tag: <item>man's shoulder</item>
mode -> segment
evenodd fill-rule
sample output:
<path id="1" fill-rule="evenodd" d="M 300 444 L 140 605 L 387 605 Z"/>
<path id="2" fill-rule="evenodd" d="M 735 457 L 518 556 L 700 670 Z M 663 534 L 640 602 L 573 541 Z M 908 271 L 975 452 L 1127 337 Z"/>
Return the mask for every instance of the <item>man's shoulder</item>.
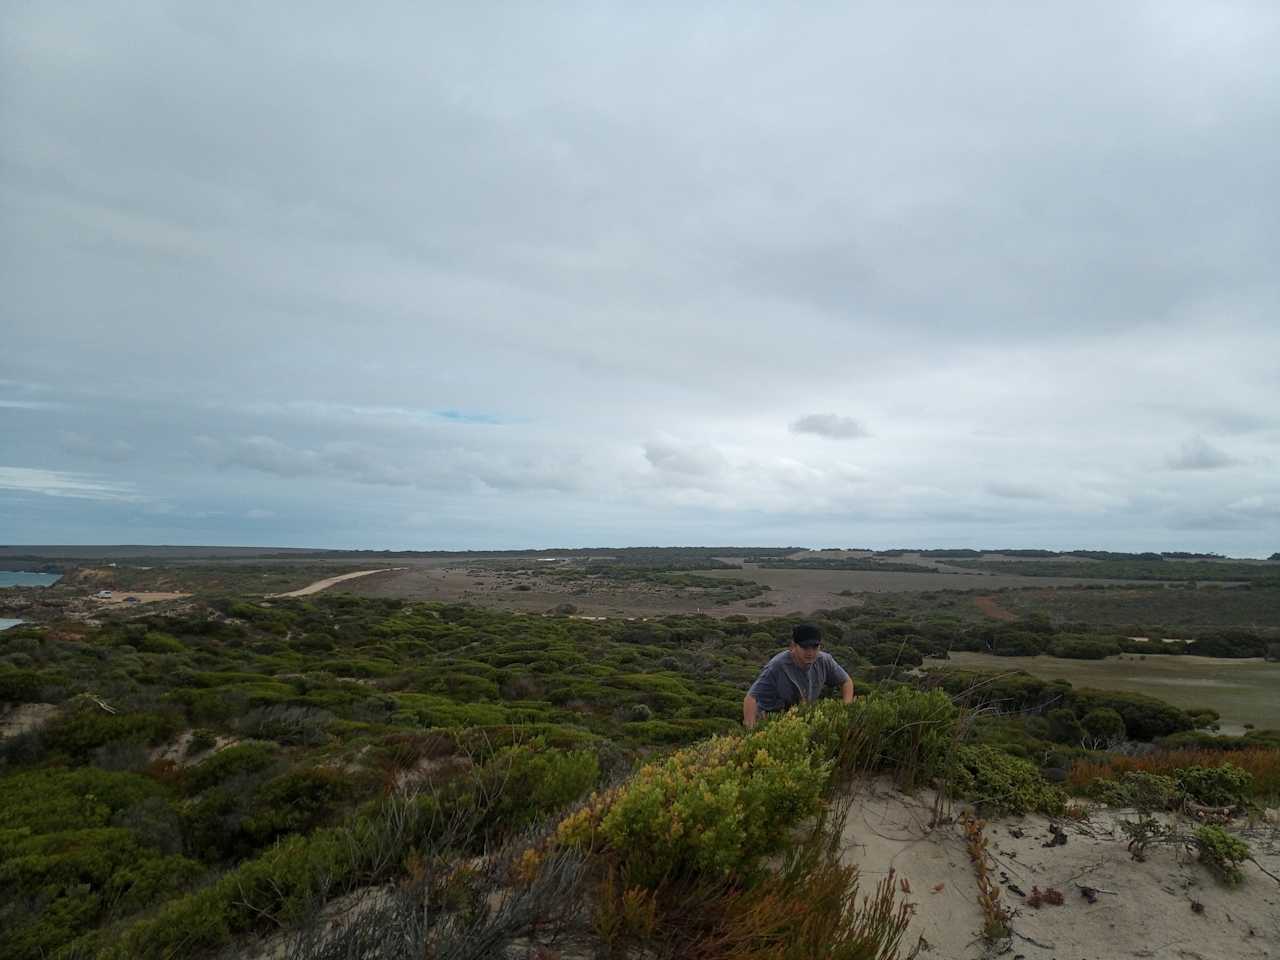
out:
<path id="1" fill-rule="evenodd" d="M 765 665 L 764 670 L 772 670 L 784 665 L 790 661 L 790 650 L 784 649 L 770 658 L 770 659 Z"/>
<path id="2" fill-rule="evenodd" d="M 824 651 L 819 654 L 819 660 L 822 664 L 824 672 L 828 676 L 832 674 L 839 676 L 843 674 L 847 675 L 847 672 L 830 653 Z"/>

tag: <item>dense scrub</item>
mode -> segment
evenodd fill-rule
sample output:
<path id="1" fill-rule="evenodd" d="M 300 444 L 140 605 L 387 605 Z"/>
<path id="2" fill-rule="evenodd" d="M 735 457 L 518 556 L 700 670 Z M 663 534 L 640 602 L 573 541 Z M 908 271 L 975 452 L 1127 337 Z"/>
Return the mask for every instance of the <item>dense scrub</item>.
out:
<path id="1" fill-rule="evenodd" d="M 750 896 L 764 857 L 783 843 L 786 825 L 822 812 L 834 785 L 857 771 L 886 770 L 907 790 L 933 782 L 995 810 L 1059 809 L 1062 796 L 1039 777 L 1049 751 L 1086 749 L 1057 741 L 1043 713 L 1057 708 L 1059 735 L 1146 739 L 1194 731 L 1198 718 L 1150 700 L 1013 677 L 997 681 L 956 672 L 926 691 L 902 682 L 904 665 L 943 654 L 961 627 L 949 618 L 886 617 L 884 609 L 829 611 L 818 614 L 830 650 L 853 672 L 861 696 L 851 707 L 832 701 L 770 721 L 744 737 L 738 723 L 743 692 L 766 658 L 781 648 L 793 622 L 675 617 L 657 621 L 595 621 L 495 613 L 458 605 L 338 597 L 283 601 L 227 600 L 186 615 L 10 630 L 0 651 L 0 694 L 6 704 L 56 704 L 57 714 L 44 726 L 0 741 L 0 944 L 5 957 L 163 957 L 207 953 L 247 934 L 305 923 L 322 902 L 348 890 L 387 882 L 425 884 L 434 905 L 458 923 L 483 886 L 458 866 L 514 844 L 548 818 L 596 794 L 559 826 L 559 849 L 531 846 L 530 872 L 577 863 L 600 883 L 612 875 L 627 925 L 675 904 L 688 890 L 720 890 L 714 928 L 698 930 L 699 943 L 754 941 L 768 906 Z M 785 881 L 835 905 L 852 902 L 855 879 L 815 853 L 808 872 Z M 892 936 L 883 890 L 865 927 Z M 768 924 L 807 926 L 802 917 L 770 916 Z M 1251 766 L 1252 790 L 1268 776 Z M 565 895 L 567 873 L 551 888 Z"/>

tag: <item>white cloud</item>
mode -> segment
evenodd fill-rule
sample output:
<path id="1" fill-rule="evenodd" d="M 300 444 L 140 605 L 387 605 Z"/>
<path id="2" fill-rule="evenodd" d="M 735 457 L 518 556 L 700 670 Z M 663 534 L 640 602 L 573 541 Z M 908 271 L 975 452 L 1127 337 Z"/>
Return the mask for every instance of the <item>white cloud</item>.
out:
<path id="1" fill-rule="evenodd" d="M 0 489 L 56 497 L 110 501 L 138 501 L 142 499 L 132 483 L 106 480 L 95 476 L 70 472 L 35 468 L 0 466 Z"/>

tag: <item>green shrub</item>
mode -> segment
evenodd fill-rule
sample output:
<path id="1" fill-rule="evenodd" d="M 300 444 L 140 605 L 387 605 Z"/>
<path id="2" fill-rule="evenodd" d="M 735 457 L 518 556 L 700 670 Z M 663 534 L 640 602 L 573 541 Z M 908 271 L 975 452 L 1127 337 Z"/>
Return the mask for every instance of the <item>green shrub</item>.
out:
<path id="1" fill-rule="evenodd" d="M 31 703 L 62 700 L 65 695 L 66 677 L 47 674 L 41 671 L 4 669 L 0 666 L 0 703 Z"/>
<path id="2" fill-rule="evenodd" d="M 1233 836 L 1219 826 L 1207 825 L 1199 828 L 1195 835 L 1201 861 L 1224 883 L 1235 884 L 1242 882 L 1244 877 L 1240 864 L 1251 858 L 1250 848 L 1245 842 Z"/>
<path id="3" fill-rule="evenodd" d="M 0 778 L 0 830 L 18 830 L 33 834 L 105 826 L 114 815 L 148 798 L 165 796 L 164 788 L 149 778 L 131 773 L 109 772 L 90 767 L 76 769 L 50 768 L 12 773 Z"/>
<path id="4" fill-rule="evenodd" d="M 538 740 L 528 744 L 516 745 L 502 749 L 486 764 L 481 779 L 482 790 L 490 799 L 479 829 L 487 836 L 509 835 L 520 831 L 536 820 L 583 797 L 597 781 L 600 771 L 594 752 L 585 750 L 567 752 L 548 748 L 544 741 Z"/>
<path id="5" fill-rule="evenodd" d="M 1194 728 L 1194 722 L 1188 713 L 1158 699 L 1140 694 L 1117 691 L 1105 691 L 1089 689 L 1075 689 L 1070 692 L 1069 700 L 1074 710 L 1080 713 L 1086 713 L 1098 707 L 1108 707 L 1117 711 L 1125 721 L 1126 734 L 1129 739 L 1147 741 Z"/>
<path id="6" fill-rule="evenodd" d="M 137 648 L 143 652 L 156 654 L 173 653 L 185 653 L 187 648 L 176 638 L 166 633 L 155 631 L 149 631 L 136 644 Z"/>
<path id="7" fill-rule="evenodd" d="M 275 763 L 280 753 L 274 744 L 249 741 L 231 746 L 213 755 L 187 770 L 184 782 L 186 791 L 190 794 L 195 794 L 236 777 L 261 771 Z"/>
<path id="8" fill-rule="evenodd" d="M 1194 766 L 1177 770 L 1175 776 L 1178 786 L 1190 799 L 1205 805 L 1238 807 L 1246 804 L 1253 788 L 1253 779 L 1251 773 L 1229 763 L 1218 767 L 1208 767 Z"/>
<path id="9" fill-rule="evenodd" d="M 1071 710 L 1064 708 L 1059 708 L 1050 711 L 1047 717 L 1049 728 L 1049 739 L 1057 743 L 1079 745 L 1085 736 L 1085 731 L 1076 716 Z"/>
<path id="10" fill-rule="evenodd" d="M 940 690 L 924 692 L 908 687 L 899 687 L 887 692 L 877 692 L 862 696 L 847 706 L 837 701 L 822 701 L 813 708 L 810 720 L 820 753 L 835 760 L 836 768 L 847 774 L 869 770 L 892 770 L 903 789 L 910 789 L 944 773 L 948 767 L 959 711 L 949 697 Z"/>
<path id="11" fill-rule="evenodd" d="M 952 789 L 960 796 L 975 803 L 1005 813 L 1020 813 L 1035 811 L 1052 814 L 1061 813 L 1065 804 L 1065 797 L 1061 790 L 1045 782 L 1036 767 L 1029 762 L 1009 755 L 991 746 L 964 744 L 956 750 Z"/>
<path id="12" fill-rule="evenodd" d="M 108 743 L 157 744 L 171 737 L 179 725 L 173 717 L 147 713 L 108 714 L 96 706 L 83 706 L 59 716 L 45 728 L 44 735 L 50 752 L 63 753 L 79 761 L 87 760 L 91 751 Z"/>
<path id="13" fill-rule="evenodd" d="M 257 791 L 251 815 L 244 820 L 242 831 L 259 846 L 287 833 L 305 833 L 338 815 L 343 804 L 352 798 L 356 788 L 349 776 L 332 769 L 306 768 L 292 770 L 268 782 Z"/>
<path id="14" fill-rule="evenodd" d="M 191 885 L 204 870 L 198 863 L 179 856 L 161 857 L 141 844 L 129 830 L 118 828 L 92 828 L 29 836 L 0 843 L 0 891 L 8 904 L 20 900 L 41 906 L 12 921 L 5 933 L 6 956 L 19 960 L 35 960 L 85 930 L 108 914 L 118 917 L 142 909 Z"/>
<path id="15" fill-rule="evenodd" d="M 670 877 L 685 874 L 720 879 L 749 870 L 760 858 L 777 849 L 786 836 L 782 828 L 815 810 L 832 765 L 819 757 L 810 742 L 811 728 L 803 715 L 792 712 L 766 724 L 746 738 L 717 737 L 678 752 L 665 760 L 646 765 L 623 787 L 601 820 L 600 829 L 629 884 L 653 886 Z"/>
<path id="16" fill-rule="evenodd" d="M 507 713 L 501 705 L 482 703 L 469 704 L 457 703 L 443 696 L 432 694 L 408 693 L 395 693 L 394 697 L 400 710 L 391 719 L 427 727 L 462 727 L 500 724 L 507 720 Z"/>
<path id="17" fill-rule="evenodd" d="M 1092 782 L 1087 789 L 1090 797 L 1110 806 L 1122 807 L 1131 806 L 1144 811 L 1173 809 L 1181 803 L 1184 793 L 1175 778 L 1141 771 L 1128 771 L 1117 779 L 1100 779 Z"/>
<path id="18" fill-rule="evenodd" d="M 1108 707 L 1098 707 L 1086 713 L 1081 722 L 1086 733 L 1098 745 L 1108 745 L 1122 741 L 1126 735 L 1124 720 L 1117 711 Z"/>

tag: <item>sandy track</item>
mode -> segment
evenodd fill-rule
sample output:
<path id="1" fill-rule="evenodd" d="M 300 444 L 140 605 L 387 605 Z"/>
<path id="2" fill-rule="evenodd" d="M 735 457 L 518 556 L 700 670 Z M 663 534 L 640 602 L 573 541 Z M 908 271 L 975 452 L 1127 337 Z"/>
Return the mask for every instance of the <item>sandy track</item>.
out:
<path id="1" fill-rule="evenodd" d="M 374 574 L 407 569 L 405 566 L 396 568 L 383 568 L 349 573 L 316 581 L 304 587 L 293 591 L 271 595 L 277 597 L 297 597 L 311 595 L 322 591 L 341 582 L 368 576 Z"/>

